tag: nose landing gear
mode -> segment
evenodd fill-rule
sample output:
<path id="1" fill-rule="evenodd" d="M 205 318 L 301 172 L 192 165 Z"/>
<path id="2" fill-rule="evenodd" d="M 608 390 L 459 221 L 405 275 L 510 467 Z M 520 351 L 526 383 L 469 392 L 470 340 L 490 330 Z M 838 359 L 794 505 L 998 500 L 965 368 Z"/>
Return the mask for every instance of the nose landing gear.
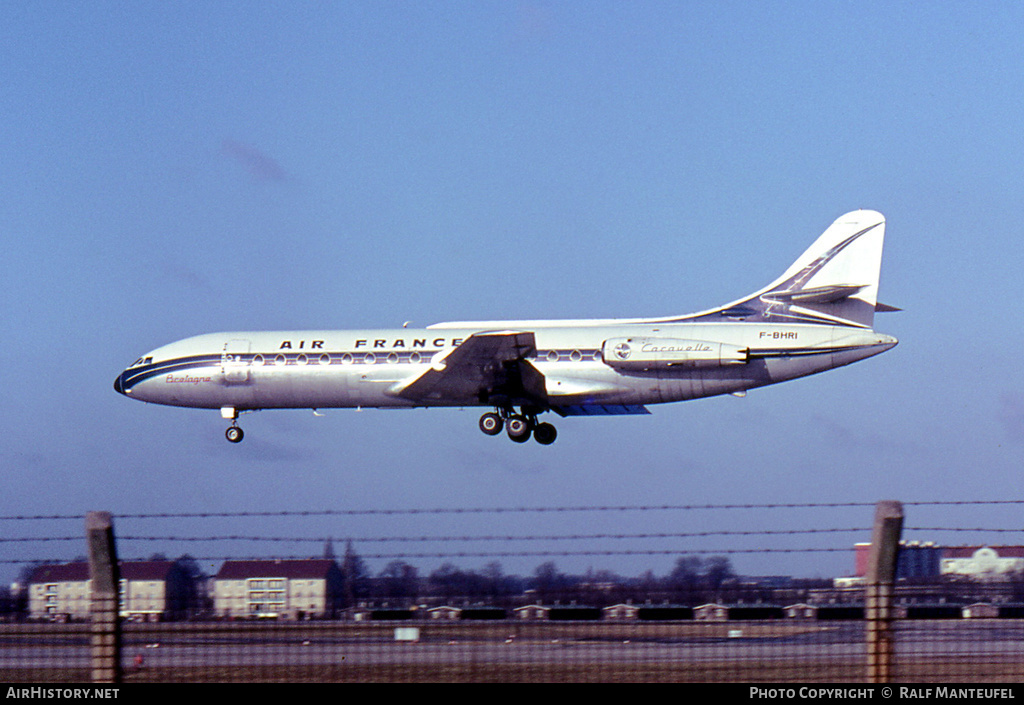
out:
<path id="1" fill-rule="evenodd" d="M 226 430 L 225 435 L 226 439 L 232 443 L 238 443 L 242 441 L 244 436 L 243 430 L 237 426 L 237 420 L 239 413 L 234 407 L 221 407 L 221 415 L 223 419 L 231 420 L 231 426 Z"/>
<path id="2" fill-rule="evenodd" d="M 557 436 L 557 429 L 551 424 L 546 422 L 538 423 L 536 414 L 525 411 L 519 414 L 514 413 L 511 409 L 499 409 L 494 412 L 488 412 L 482 415 L 479 422 L 479 426 L 482 432 L 488 435 L 497 435 L 504 429 L 510 440 L 517 443 L 526 443 L 532 436 L 540 445 L 549 445 L 554 442 Z"/>

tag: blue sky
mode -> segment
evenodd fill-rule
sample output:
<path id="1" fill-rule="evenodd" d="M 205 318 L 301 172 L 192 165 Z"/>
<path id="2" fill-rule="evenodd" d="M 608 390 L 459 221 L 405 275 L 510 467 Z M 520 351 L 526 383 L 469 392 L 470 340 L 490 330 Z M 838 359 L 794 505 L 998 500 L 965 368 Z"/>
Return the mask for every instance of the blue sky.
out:
<path id="1" fill-rule="evenodd" d="M 5 246 L 2 261 L 3 494 L 0 515 L 233 511 L 982 500 L 1014 498 L 1024 449 L 1024 390 L 1019 361 L 1023 313 L 1012 307 L 1020 282 L 1024 147 L 1019 128 L 1024 92 L 1024 8 L 1015 3 L 817 2 L 125 2 L 0 4 L 0 228 Z M 730 301 L 774 279 L 837 216 L 856 208 L 876 208 L 889 219 L 880 298 L 905 310 L 877 318 L 875 327 L 902 340 L 895 351 L 838 371 L 732 397 L 655 408 L 649 418 L 563 420 L 555 446 L 521 446 L 479 434 L 476 410 L 290 412 L 266 412 L 244 416 L 246 442 L 230 447 L 217 413 L 145 406 L 116 395 L 112 379 L 142 352 L 193 334 L 222 330 L 387 327 L 460 319 L 615 317 L 685 313 Z M 407 514 L 382 521 L 333 516 L 295 529 L 315 536 L 686 531 L 716 525 L 771 530 L 804 525 L 776 510 L 730 514 L 455 515 L 428 527 Z M 853 563 L 843 557 L 733 558 L 741 573 L 838 574 Z M 978 509 L 919 516 L 916 526 L 1012 526 L 1018 512 Z M 673 557 L 555 559 L 565 570 L 669 571 Z M 806 518 L 807 525 L 867 526 L 871 508 Z M 225 533 L 238 524 L 177 523 L 172 535 Z M 541 560 L 502 561 L 510 571 L 528 572 Z"/>

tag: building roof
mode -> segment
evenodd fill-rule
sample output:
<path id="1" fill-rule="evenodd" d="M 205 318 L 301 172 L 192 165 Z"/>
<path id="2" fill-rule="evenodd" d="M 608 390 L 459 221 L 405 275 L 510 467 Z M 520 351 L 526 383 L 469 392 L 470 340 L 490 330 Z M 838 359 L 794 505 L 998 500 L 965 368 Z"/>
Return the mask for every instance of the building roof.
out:
<path id="1" fill-rule="evenodd" d="M 85 561 L 55 565 L 44 565 L 36 567 L 32 572 L 29 580 L 29 584 L 41 583 L 74 582 L 86 581 L 90 579 L 89 566 Z"/>
<path id="2" fill-rule="evenodd" d="M 175 561 L 161 561 L 119 562 L 120 578 L 128 580 L 165 580 L 175 567 Z"/>
<path id="3" fill-rule="evenodd" d="M 88 563 L 83 561 L 62 564 L 37 566 L 32 573 L 28 583 L 80 582 L 89 580 L 91 577 Z M 165 580 L 175 564 L 173 561 L 119 561 L 120 578 L 128 580 Z"/>
<path id="4" fill-rule="evenodd" d="M 328 559 L 308 559 L 304 560 L 249 560 L 225 561 L 215 577 L 219 579 L 233 580 L 255 578 L 277 578 L 300 579 L 325 578 L 332 569 L 338 569 L 335 561 Z"/>
<path id="5" fill-rule="evenodd" d="M 984 548 L 990 549 L 996 552 L 1000 558 L 1019 558 L 1024 557 L 1024 546 L 975 545 L 973 546 L 945 547 L 942 553 L 942 557 L 947 559 L 956 558 L 972 558 L 976 552 Z"/>

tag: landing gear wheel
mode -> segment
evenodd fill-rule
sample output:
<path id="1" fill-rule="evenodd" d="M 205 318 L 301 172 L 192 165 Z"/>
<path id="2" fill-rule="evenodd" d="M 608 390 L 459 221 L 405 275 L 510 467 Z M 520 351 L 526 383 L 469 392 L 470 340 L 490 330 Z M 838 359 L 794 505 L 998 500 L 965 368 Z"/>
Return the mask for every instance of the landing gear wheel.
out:
<path id="1" fill-rule="evenodd" d="M 503 421 L 497 413 L 489 412 L 482 415 L 479 421 L 480 430 L 484 433 L 492 436 L 500 433 L 503 426 Z"/>
<path id="2" fill-rule="evenodd" d="M 514 415 L 508 418 L 505 425 L 507 434 L 512 441 L 519 443 L 523 443 L 527 441 L 531 434 L 531 426 L 529 422 L 524 416 Z"/>
<path id="3" fill-rule="evenodd" d="M 242 429 L 236 426 L 232 426 L 226 430 L 225 435 L 227 440 L 232 443 L 238 443 L 243 440 L 244 434 Z"/>
<path id="4" fill-rule="evenodd" d="M 548 445 L 554 442 L 557 436 L 557 430 L 551 423 L 544 422 L 537 425 L 533 431 L 534 438 L 540 445 Z"/>

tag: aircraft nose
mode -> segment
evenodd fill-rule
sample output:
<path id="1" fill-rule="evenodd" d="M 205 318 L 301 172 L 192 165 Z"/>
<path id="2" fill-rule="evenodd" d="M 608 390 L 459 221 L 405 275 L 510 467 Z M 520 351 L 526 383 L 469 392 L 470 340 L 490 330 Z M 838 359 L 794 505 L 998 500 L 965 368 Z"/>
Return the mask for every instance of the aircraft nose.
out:
<path id="1" fill-rule="evenodd" d="M 123 372 L 116 377 L 113 385 L 116 392 L 123 394 L 125 393 L 123 388 L 122 379 L 124 374 Z"/>

